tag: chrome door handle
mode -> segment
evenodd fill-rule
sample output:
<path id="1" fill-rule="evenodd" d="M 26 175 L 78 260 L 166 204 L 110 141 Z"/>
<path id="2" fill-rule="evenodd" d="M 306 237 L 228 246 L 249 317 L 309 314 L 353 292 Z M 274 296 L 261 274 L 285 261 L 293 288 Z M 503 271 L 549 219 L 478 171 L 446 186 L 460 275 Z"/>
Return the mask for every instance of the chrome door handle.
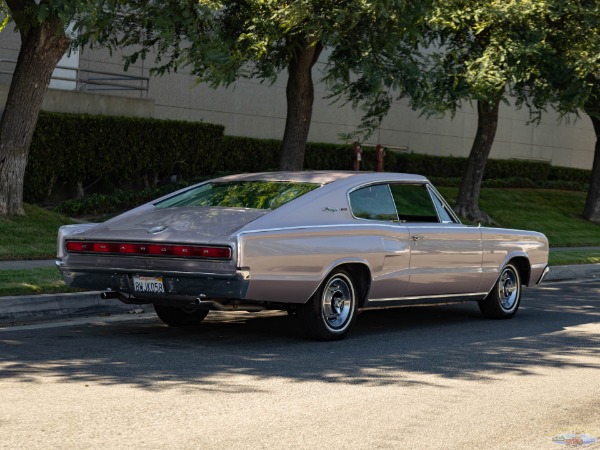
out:
<path id="1" fill-rule="evenodd" d="M 411 236 L 411 238 L 414 242 L 415 241 L 421 240 L 425 238 L 425 236 L 419 235 L 415 235 Z"/>

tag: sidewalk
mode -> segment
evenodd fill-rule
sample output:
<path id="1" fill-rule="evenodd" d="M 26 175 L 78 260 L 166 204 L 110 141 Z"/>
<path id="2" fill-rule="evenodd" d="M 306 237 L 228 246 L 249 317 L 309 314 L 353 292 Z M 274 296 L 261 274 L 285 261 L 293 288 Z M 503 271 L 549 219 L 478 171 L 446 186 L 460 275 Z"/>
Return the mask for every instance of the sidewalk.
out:
<path id="1" fill-rule="evenodd" d="M 29 260 L 7 261 L 0 261 L 0 271 L 7 270 L 26 270 L 31 269 L 51 267 L 55 267 L 55 260 L 53 259 L 51 260 Z"/>
<path id="2" fill-rule="evenodd" d="M 59 318 L 119 314 L 142 310 L 147 311 L 153 308 L 149 305 L 128 305 L 116 300 L 100 300 L 100 292 L 86 292 L 82 293 L 50 294 L 0 297 L 0 327 L 16 322 L 27 322 L 35 320 L 47 320 Z M 543 283 L 576 280 L 587 280 L 600 279 L 600 264 L 553 266 Z M 43 260 L 41 261 L 0 261 L 0 270 L 8 270 L 29 269 L 43 267 L 52 267 L 56 264 L 54 260 Z"/>

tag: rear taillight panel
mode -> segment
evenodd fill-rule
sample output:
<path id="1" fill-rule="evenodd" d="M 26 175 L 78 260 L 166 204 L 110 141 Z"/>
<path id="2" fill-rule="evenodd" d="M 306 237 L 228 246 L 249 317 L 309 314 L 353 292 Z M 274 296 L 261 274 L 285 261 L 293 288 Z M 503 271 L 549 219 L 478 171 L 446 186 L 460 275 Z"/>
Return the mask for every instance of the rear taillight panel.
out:
<path id="1" fill-rule="evenodd" d="M 107 242 L 85 241 L 66 241 L 66 247 L 67 252 L 72 253 L 97 254 L 112 254 L 136 256 L 170 257 L 181 258 L 194 258 L 224 260 L 230 260 L 232 255 L 231 247 L 217 246 L 174 244 L 138 243 L 130 242 Z"/>

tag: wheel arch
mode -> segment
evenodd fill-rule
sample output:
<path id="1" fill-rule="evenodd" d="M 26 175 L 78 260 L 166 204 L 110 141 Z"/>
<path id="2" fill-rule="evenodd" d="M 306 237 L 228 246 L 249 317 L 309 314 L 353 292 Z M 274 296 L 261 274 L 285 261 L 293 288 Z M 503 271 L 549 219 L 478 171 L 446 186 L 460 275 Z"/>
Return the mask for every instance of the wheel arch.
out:
<path id="1" fill-rule="evenodd" d="M 356 288 L 358 297 L 358 307 L 360 308 L 364 306 L 371 286 L 371 272 L 368 266 L 363 263 L 354 262 L 352 263 L 343 263 L 333 268 L 329 273 L 337 269 L 342 269 L 347 271 L 352 278 L 352 281 L 356 284 Z"/>
<path id="2" fill-rule="evenodd" d="M 525 256 L 513 256 L 503 267 L 507 264 L 512 264 L 518 270 L 522 285 L 528 286 L 530 282 L 531 272 L 531 265 L 529 259 Z"/>

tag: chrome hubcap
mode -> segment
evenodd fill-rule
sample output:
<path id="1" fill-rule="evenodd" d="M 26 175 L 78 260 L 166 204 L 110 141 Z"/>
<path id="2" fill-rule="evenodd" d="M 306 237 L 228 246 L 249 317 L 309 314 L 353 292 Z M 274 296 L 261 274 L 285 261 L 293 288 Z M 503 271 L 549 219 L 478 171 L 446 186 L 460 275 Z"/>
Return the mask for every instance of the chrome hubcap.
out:
<path id="1" fill-rule="evenodd" d="M 513 270 L 506 268 L 502 274 L 498 285 L 500 302 L 503 309 L 509 311 L 515 307 L 518 299 L 519 289 L 517 277 Z"/>
<path id="2" fill-rule="evenodd" d="M 323 292 L 322 301 L 322 314 L 325 320 L 326 325 L 330 328 L 338 331 L 344 328 L 349 322 L 352 313 L 354 301 L 354 293 L 352 285 L 350 281 L 345 275 L 340 274 L 330 279 Z"/>

